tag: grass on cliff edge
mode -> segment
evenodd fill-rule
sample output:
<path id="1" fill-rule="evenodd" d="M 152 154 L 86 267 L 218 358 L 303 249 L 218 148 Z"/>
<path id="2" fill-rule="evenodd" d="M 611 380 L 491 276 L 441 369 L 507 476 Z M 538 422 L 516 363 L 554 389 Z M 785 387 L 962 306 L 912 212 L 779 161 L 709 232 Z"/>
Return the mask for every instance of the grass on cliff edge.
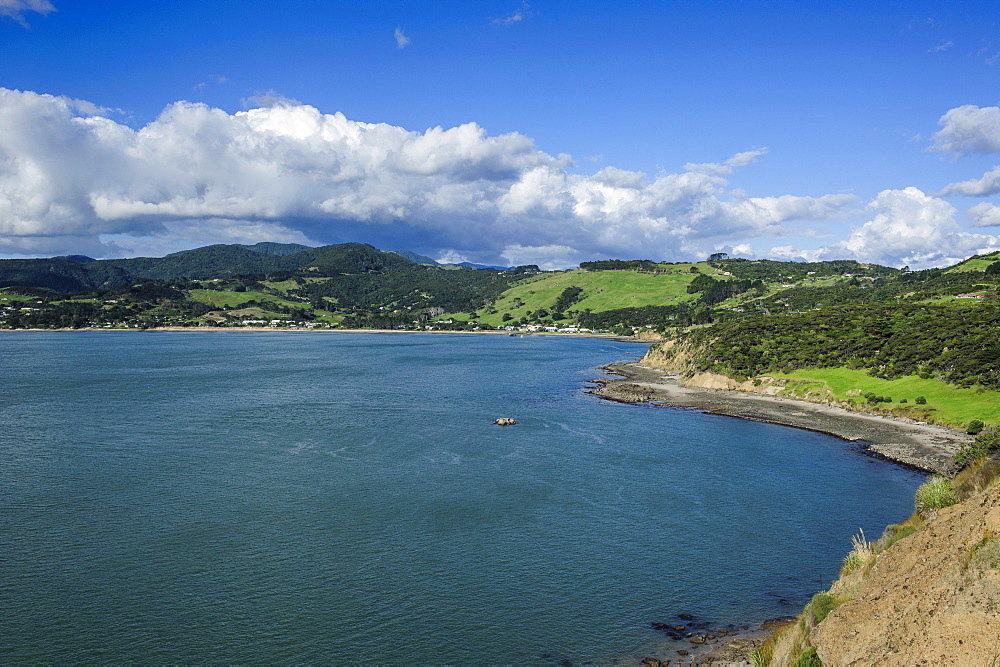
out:
<path id="1" fill-rule="evenodd" d="M 788 374 L 770 374 L 776 377 L 818 382 L 829 388 L 838 400 L 850 400 L 860 405 L 865 403 L 863 396 L 848 397 L 847 392 L 860 390 L 861 394 L 872 392 L 878 395 L 892 397 L 892 403 L 878 403 L 877 407 L 888 412 L 911 417 L 917 416 L 914 411 L 924 408 L 931 411 L 927 420 L 964 429 L 971 420 L 980 419 L 989 424 L 1000 424 L 1000 392 L 981 388 L 962 388 L 932 379 L 924 379 L 914 375 L 888 380 L 870 376 L 865 371 L 845 368 L 815 368 L 798 370 Z M 926 398 L 926 405 L 915 405 L 915 398 L 922 395 Z M 903 398 L 907 399 L 907 404 L 898 403 Z"/>

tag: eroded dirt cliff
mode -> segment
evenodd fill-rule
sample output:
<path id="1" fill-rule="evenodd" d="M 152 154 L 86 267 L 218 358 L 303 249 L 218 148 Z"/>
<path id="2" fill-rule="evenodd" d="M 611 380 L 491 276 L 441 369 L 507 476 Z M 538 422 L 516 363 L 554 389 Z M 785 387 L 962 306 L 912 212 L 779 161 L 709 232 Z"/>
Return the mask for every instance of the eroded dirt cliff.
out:
<path id="1" fill-rule="evenodd" d="M 921 530 L 899 541 L 877 557 L 861 582 L 841 582 L 844 587 L 858 586 L 854 598 L 837 607 L 810 633 L 810 640 L 824 664 L 915 664 L 923 662 L 975 665 L 995 665 L 1000 663 L 1000 485 L 957 505 L 941 509 Z M 835 588 L 831 592 L 837 595 L 852 592 Z"/>

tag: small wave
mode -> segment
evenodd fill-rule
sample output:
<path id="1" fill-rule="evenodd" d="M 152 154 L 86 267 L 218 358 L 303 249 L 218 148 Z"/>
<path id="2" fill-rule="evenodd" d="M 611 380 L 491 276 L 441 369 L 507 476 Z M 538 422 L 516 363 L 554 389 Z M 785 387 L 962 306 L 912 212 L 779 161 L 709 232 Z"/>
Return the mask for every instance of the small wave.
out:
<path id="1" fill-rule="evenodd" d="M 341 454 L 350 448 L 346 446 L 338 449 L 326 452 L 327 455 L 332 457 L 341 459 L 349 461 L 354 461 L 358 460 L 357 458 L 348 456 L 344 456 Z"/>
<path id="2" fill-rule="evenodd" d="M 287 449 L 288 453 L 296 455 L 300 454 L 304 451 L 309 450 L 315 448 L 315 443 L 306 441 L 307 442 L 302 442 L 296 443 L 293 447 L 288 450 Z"/>
<path id="3" fill-rule="evenodd" d="M 588 438 L 599 444 L 606 444 L 606 438 L 594 432 L 576 429 L 567 424 L 559 422 L 553 422 L 565 431 L 577 436 Z"/>

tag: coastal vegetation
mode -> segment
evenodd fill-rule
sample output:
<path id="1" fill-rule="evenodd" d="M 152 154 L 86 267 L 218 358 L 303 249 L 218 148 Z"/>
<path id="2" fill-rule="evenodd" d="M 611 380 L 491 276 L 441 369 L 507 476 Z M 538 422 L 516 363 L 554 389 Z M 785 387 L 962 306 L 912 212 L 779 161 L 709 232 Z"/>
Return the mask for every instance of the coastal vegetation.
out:
<path id="1" fill-rule="evenodd" d="M 925 516 L 929 513 L 954 504 L 959 501 L 950 478 L 939 475 L 934 475 L 917 489 L 915 497 L 915 509 L 918 514 Z"/>

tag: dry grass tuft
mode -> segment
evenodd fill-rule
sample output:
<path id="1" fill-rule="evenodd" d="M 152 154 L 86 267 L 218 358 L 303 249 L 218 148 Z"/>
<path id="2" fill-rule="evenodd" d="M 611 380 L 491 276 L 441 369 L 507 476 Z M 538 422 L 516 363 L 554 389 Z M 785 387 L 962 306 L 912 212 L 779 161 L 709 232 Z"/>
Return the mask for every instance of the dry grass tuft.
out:
<path id="1" fill-rule="evenodd" d="M 859 529 L 859 534 L 852 536 L 851 540 L 853 549 L 844 559 L 841 571 L 842 576 L 866 566 L 874 559 L 875 553 L 873 545 L 866 540 L 863 529 Z"/>

